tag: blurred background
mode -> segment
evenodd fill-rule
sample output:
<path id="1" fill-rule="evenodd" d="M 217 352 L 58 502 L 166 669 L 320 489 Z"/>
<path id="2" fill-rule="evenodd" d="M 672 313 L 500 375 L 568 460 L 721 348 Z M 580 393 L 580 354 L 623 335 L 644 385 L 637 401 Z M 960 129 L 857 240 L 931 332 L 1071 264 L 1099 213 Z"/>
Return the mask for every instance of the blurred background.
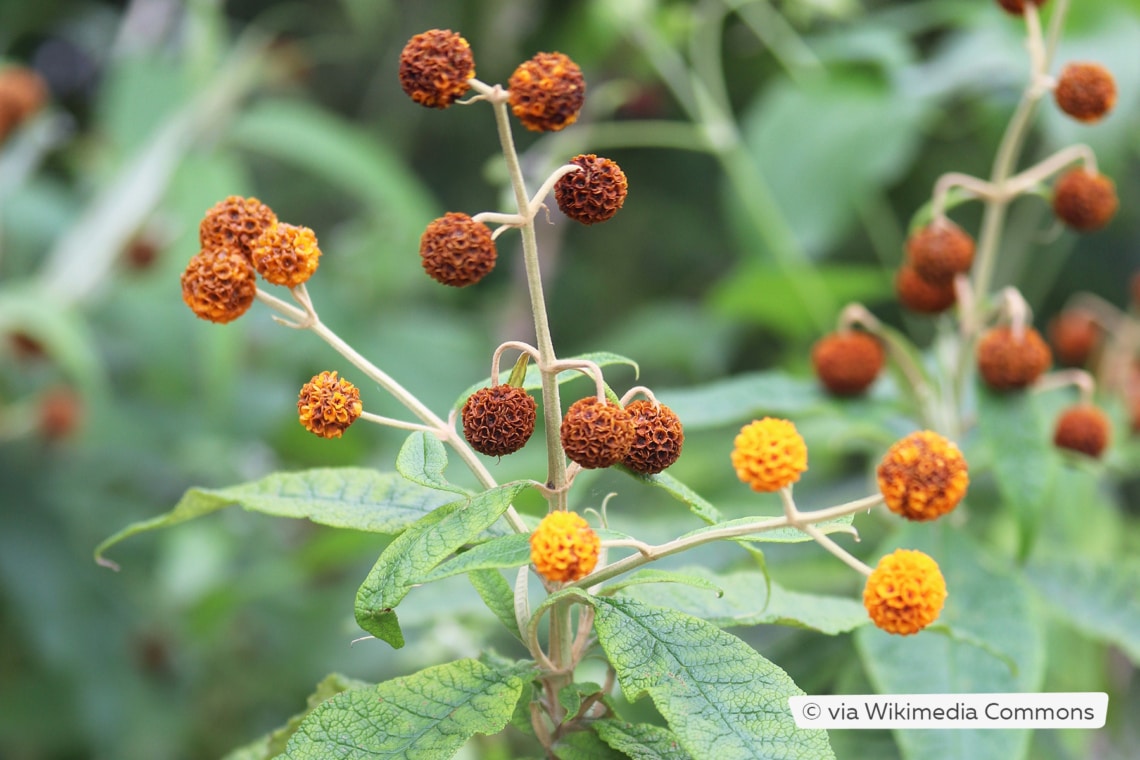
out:
<path id="1" fill-rule="evenodd" d="M 401 92 L 396 74 L 400 49 L 411 35 L 432 27 L 457 29 L 471 43 L 480 80 L 505 83 L 516 65 L 541 50 L 565 51 L 583 67 L 589 90 L 580 123 L 554 136 L 515 132 L 532 185 L 578 151 L 618 160 L 629 178 L 630 199 L 612 223 L 575 227 L 554 210 L 539 228 L 555 342 L 561 355 L 604 349 L 635 358 L 648 386 L 677 389 L 760 369 L 808 379 L 810 347 L 852 299 L 926 343 L 932 320 L 906 317 L 893 302 L 892 281 L 911 217 L 947 170 L 985 176 L 1027 73 L 1022 24 L 990 3 L 967 0 L 432 1 L 0 0 L 0 66 L 32 68 L 45 82 L 43 107 L 3 129 L 0 150 L 0 758 L 215 758 L 284 722 L 327 671 L 375 681 L 493 645 L 519 656 L 463 580 L 418 596 L 400 619 L 417 633 L 405 651 L 358 643 L 351 599 L 385 539 L 230 511 L 116 546 L 117 574 L 94 565 L 94 545 L 128 523 L 168 511 L 188 487 L 235 484 L 280 469 L 349 464 L 390 469 L 403 436 L 360 425 L 339 441 L 316 440 L 295 422 L 296 389 L 321 369 L 338 369 L 362 387 L 366 409 L 385 415 L 399 410 L 313 336 L 278 327 L 260 305 L 227 327 L 200 322 L 181 302 L 177 276 L 197 249 L 197 224 L 206 209 L 228 195 L 256 195 L 287 221 L 315 229 L 325 255 L 310 288 L 324 322 L 440 412 L 483 376 L 497 342 L 533 335 L 514 235 L 502 237 L 499 268 L 475 288 L 446 290 L 422 274 L 416 249 L 424 225 L 444 212 L 509 209 L 492 117 L 485 106 L 422 110 Z M 1114 72 L 1120 96 L 1114 114 L 1092 128 L 1066 120 L 1046 100 L 1025 153 L 1032 161 L 1075 141 L 1088 142 L 1117 186 L 1122 209 L 1107 231 L 1081 237 L 1056 229 L 1047 203 L 1031 197 L 1013 205 L 996 284 L 1019 284 L 1043 326 L 1075 291 L 1091 291 L 1127 309 L 1129 278 L 1140 264 L 1140 0 L 1074 3 L 1058 60 L 1096 60 Z M 733 516 L 744 514 L 750 498 L 727 466 L 732 429 L 693 434 L 675 473 Z M 846 641 L 762 633 L 763 650 L 809 691 L 829 688 L 822 664 L 843 659 Z M 870 492 L 864 458 L 819 447 L 815 502 Z M 856 579 L 814 553 L 773 553 L 770 563 L 791 585 L 852 593 Z M 804 422 L 809 442 L 872 435 L 833 414 Z M 638 516 L 647 541 L 672 529 L 653 506 L 631 497 L 610 506 Z M 542 472 L 544 455 L 534 447 L 491 468 L 500 480 Z M 1125 508 L 1136 509 L 1135 473 L 1124 472 L 1111 488 Z M 604 476 L 583 490 L 585 506 L 612 490 Z M 952 213 L 965 228 L 976 229 L 980 209 L 967 205 Z M 633 371 L 618 367 L 607 378 L 618 389 L 633 384 Z"/>

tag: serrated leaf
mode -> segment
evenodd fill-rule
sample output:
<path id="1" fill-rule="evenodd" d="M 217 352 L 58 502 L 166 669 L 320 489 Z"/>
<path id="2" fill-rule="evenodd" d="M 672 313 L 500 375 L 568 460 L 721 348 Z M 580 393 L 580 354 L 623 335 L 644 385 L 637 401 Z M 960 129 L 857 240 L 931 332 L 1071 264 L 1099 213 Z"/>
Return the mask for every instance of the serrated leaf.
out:
<path id="1" fill-rule="evenodd" d="M 673 571 L 651 570 L 642 570 L 621 580 L 606 586 L 597 593 L 602 596 L 611 596 L 620 590 L 639 585 L 668 583 L 673 584 L 678 584 L 709 592 L 721 598 L 724 592 L 715 582 L 695 574 Z"/>
<path id="2" fill-rule="evenodd" d="M 500 486 L 464 499 L 448 503 L 422 518 L 392 541 L 380 556 L 357 593 L 355 607 L 356 620 L 364 630 L 398 648 L 404 645 L 394 609 L 413 586 L 419 583 L 435 567 L 463 545 L 473 540 L 504 513 L 514 498 L 530 484 L 520 482 Z"/>
<path id="3" fill-rule="evenodd" d="M 340 693 L 351 690 L 373 688 L 374 684 L 348 678 L 336 672 L 325 677 L 316 687 L 313 692 L 307 699 L 307 710 L 292 716 L 285 725 L 250 744 L 227 754 L 223 760 L 269 760 L 276 757 L 284 751 L 289 740 L 306 717 L 321 704 Z"/>
<path id="4" fill-rule="evenodd" d="M 514 612 L 514 594 L 510 585 L 498 570 L 475 570 L 468 573 L 468 579 L 486 605 L 513 635 L 520 639 L 522 638 Z"/>
<path id="5" fill-rule="evenodd" d="M 282 760 L 375 760 L 383 758 L 415 760 L 439 760 L 452 757 L 469 738 L 476 734 L 493 734 L 502 730 L 514 711 L 524 685 L 533 673 L 533 664 L 521 664 L 509 669 L 497 669 L 477 660 L 467 659 L 429 668 L 415 674 L 382 683 L 372 689 L 345 692 L 322 704 L 303 721 L 282 756 Z"/>
<path id="6" fill-rule="evenodd" d="M 960 532 L 941 524 L 933 525 L 906 525 L 883 549 L 884 554 L 899 546 L 924 551 L 938 562 L 949 592 L 946 605 L 938 621 L 987 644 L 989 651 L 951 637 L 926 632 L 907 637 L 889 635 L 872 626 L 865 626 L 854 634 L 857 647 L 868 674 L 879 694 L 933 693 L 1032 692 L 1040 689 L 1044 676 L 1044 651 L 1042 628 L 1024 583 Z M 1024 757 L 1029 745 L 1027 731 L 961 730 L 949 731 L 894 731 L 901 753 L 908 760 L 935 758 L 942 760 L 1016 760 Z M 1002 653 L 1016 664 L 1016 673 L 996 654 Z"/>
<path id="7" fill-rule="evenodd" d="M 595 627 L 598 639 L 617 675 L 625 697 L 632 701 L 648 694 L 685 750 L 695 757 L 776 758 L 815 760 L 834 758 L 825 731 L 797 729 L 788 707 L 788 697 L 804 694 L 785 673 L 742 641 L 707 622 L 680 612 L 649 606 L 631 599 L 592 598 L 596 612 Z"/>
<path id="8" fill-rule="evenodd" d="M 852 598 L 803 593 L 790 591 L 773 582 L 765 594 L 765 575 L 756 571 L 742 571 L 718 575 L 703 567 L 686 567 L 678 571 L 688 576 L 705 579 L 710 584 L 715 584 L 724 590 L 720 596 L 698 588 L 677 585 L 649 590 L 630 588 L 625 594 L 645 602 L 677 610 L 705 620 L 719 627 L 752 626 L 766 624 L 786 625 L 814 630 L 830 635 L 848 632 L 869 623 L 866 611 L 861 603 Z"/>
<path id="9" fill-rule="evenodd" d="M 397 472 L 405 478 L 428 488 L 466 495 L 470 493 L 468 490 L 448 482 L 444 474 L 448 464 L 448 457 L 443 443 L 436 437 L 421 431 L 415 431 L 406 440 L 399 452 L 395 464 Z"/>
<path id="10" fill-rule="evenodd" d="M 423 584 L 471 571 L 519 567 L 530 563 L 530 536 L 524 533 L 496 538 L 473 547 L 459 554 L 453 559 L 442 564 L 422 578 Z"/>
<path id="11" fill-rule="evenodd" d="M 231 506 L 278 517 L 303 518 L 322 525 L 385 534 L 396 534 L 454 497 L 413 483 L 394 473 L 382 473 L 362 468 L 319 468 L 292 473 L 275 473 L 256 481 L 220 489 L 189 489 L 171 512 L 154 518 L 134 523 L 105 540 L 95 549 L 95 560 L 101 564 L 115 565 L 102 557 L 105 551 L 126 538 L 144 532 L 172 526 Z"/>
<path id="12" fill-rule="evenodd" d="M 1077 629 L 1094 638 L 1109 642 L 1121 648 L 1135 664 L 1140 664 L 1140 560 L 1103 560 L 1077 556 L 1059 556 L 1045 560 L 1035 560 L 1027 570 L 1027 580 L 1053 612 L 1059 615 Z"/>
<path id="13" fill-rule="evenodd" d="M 626 365 L 634 368 L 635 378 L 639 372 L 639 365 L 631 359 L 610 352 L 593 352 L 567 358 L 570 360 L 581 360 L 593 362 L 602 368 L 614 365 Z M 522 387 L 528 391 L 539 390 L 542 386 L 541 374 L 537 365 L 530 365 L 527 369 Z M 466 389 L 459 397 L 454 405 L 454 409 L 460 409 L 472 393 L 483 388 L 490 386 L 492 380 L 488 377 Z M 561 384 L 584 375 L 577 369 L 560 372 L 557 376 L 557 382 Z"/>
<path id="14" fill-rule="evenodd" d="M 593 722 L 591 725 L 603 741 L 612 748 L 621 752 L 633 760 L 690 760 L 690 755 L 681 747 L 674 733 L 663 727 L 650 724 L 634 724 L 614 719 L 604 719 Z"/>

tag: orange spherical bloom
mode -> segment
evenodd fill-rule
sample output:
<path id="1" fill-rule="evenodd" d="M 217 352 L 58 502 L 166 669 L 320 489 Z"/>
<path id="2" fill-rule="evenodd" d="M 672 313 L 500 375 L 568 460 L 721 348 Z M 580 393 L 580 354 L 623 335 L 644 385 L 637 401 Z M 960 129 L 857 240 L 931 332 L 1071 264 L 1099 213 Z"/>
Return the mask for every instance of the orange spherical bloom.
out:
<path id="1" fill-rule="evenodd" d="M 678 417 L 668 406 L 644 400 L 636 400 L 627 405 L 626 410 L 632 417 L 635 433 L 633 445 L 623 461 L 625 465 L 636 472 L 647 475 L 659 473 L 676 462 L 681 454 L 684 438 L 683 428 Z"/>
<path id="2" fill-rule="evenodd" d="M 457 33 L 447 30 L 433 29 L 413 36 L 403 49 L 400 56 L 399 77 L 402 89 L 417 103 L 426 107 L 445 109 L 469 89 L 469 80 L 475 77 L 475 66 L 469 43 Z"/>
<path id="3" fill-rule="evenodd" d="M 421 263 L 425 271 L 439 283 L 455 287 L 462 287 L 476 283 L 489 273 L 495 267 L 497 252 L 490 228 L 461 212 L 450 212 L 429 223 L 421 237 L 420 246 Z"/>
<path id="4" fill-rule="evenodd" d="M 1054 94 L 1058 107 L 1069 116 L 1086 123 L 1093 123 L 1103 118 L 1115 105 L 1117 94 L 1114 78 L 1110 72 L 1102 66 L 1091 63 L 1070 63 L 1063 69 L 1058 79 Z"/>
<path id="5" fill-rule="evenodd" d="M 947 597 L 945 580 L 936 562 L 922 551 L 900 549 L 883 557 L 866 581 L 863 596 L 864 605 L 873 623 L 882 630 L 892 634 L 909 635 L 916 633 L 937 620 Z"/>
<path id="6" fill-rule="evenodd" d="M 304 384 L 299 394 L 297 408 L 300 423 L 313 434 L 325 438 L 340 438 L 345 430 L 359 417 L 363 410 L 358 389 L 350 382 L 339 377 L 336 371 L 326 371 L 312 377 L 308 383 Z"/>
<path id="7" fill-rule="evenodd" d="M 490 456 L 505 456 L 520 450 L 526 443 L 534 432 L 536 420 L 536 402 L 524 389 L 505 384 L 480 389 L 471 394 L 464 404 L 461 414 L 465 438 L 477 452 Z"/>
<path id="8" fill-rule="evenodd" d="M 953 510 L 963 498 L 969 485 L 968 466 L 962 453 L 954 443 L 931 431 L 920 431 L 911 434 L 892 445 L 883 458 L 877 470 L 878 484 L 886 505 L 893 512 L 914 521 L 926 521 L 935 519 Z"/>
<path id="9" fill-rule="evenodd" d="M 270 283 L 291 288 L 306 282 L 316 271 L 321 253 L 315 234 L 310 228 L 281 223 L 277 223 L 268 228 L 257 238 L 252 247 L 252 262 L 258 273 Z"/>
<path id="10" fill-rule="evenodd" d="M 1043 373 L 1048 369 L 1052 361 L 1052 353 L 1038 331 L 1027 326 L 1019 338 L 1010 326 L 1001 326 L 990 329 L 979 340 L 976 353 L 980 374 L 990 388 L 1001 391 L 1020 389 L 1032 384 Z"/>
<path id="11" fill-rule="evenodd" d="M 229 196 L 208 210 L 200 223 L 199 232 L 200 245 L 203 250 L 230 250 L 236 252 L 249 259 L 252 252 L 252 246 L 262 233 L 277 222 L 276 216 L 272 210 L 256 198 L 246 198 L 238 196 Z"/>
<path id="12" fill-rule="evenodd" d="M 558 131 L 574 123 L 584 102 L 586 86 L 581 70 L 569 57 L 559 52 L 548 53 L 542 52 L 520 65 L 511 76 L 508 83 L 509 102 L 513 113 L 528 130 L 541 132 Z"/>
<path id="13" fill-rule="evenodd" d="M 234 250 L 203 250 L 192 258 L 181 276 L 182 299 L 199 318 L 217 323 L 227 323 L 241 316 L 251 307 L 256 295 L 256 272 L 246 257 Z"/>
<path id="14" fill-rule="evenodd" d="M 1070 308 L 1062 311 L 1051 320 L 1047 330 L 1049 341 L 1058 363 L 1068 366 L 1080 367 L 1086 365 L 1101 338 L 1101 328 L 1092 313 L 1078 308 Z"/>
<path id="15" fill-rule="evenodd" d="M 600 538 L 584 519 L 575 512 L 555 511 L 548 514 L 540 523 L 530 537 L 531 561 L 538 573 L 549 581 L 561 582 L 576 581 L 588 575 L 596 567 L 601 546 Z"/>
<path id="16" fill-rule="evenodd" d="M 614 216 L 624 203 L 628 190 L 627 178 L 618 164 L 607 158 L 600 158 L 593 154 L 577 156 L 567 163 L 579 166 L 581 170 L 562 176 L 554 186 L 557 205 L 570 218 L 587 225 L 606 221 Z"/>
<path id="17" fill-rule="evenodd" d="M 631 414 L 617 404 L 600 402 L 595 395 L 575 401 L 567 411 L 561 423 L 560 439 L 567 457 L 586 469 L 606 468 L 621 462 L 629 453 L 635 441 L 635 427 Z"/>
<path id="18" fill-rule="evenodd" d="M 1084 232 L 1095 231 L 1105 226 L 1114 217 L 1119 205 L 1114 182 L 1106 176 L 1079 167 L 1067 172 L 1058 179 L 1054 185 L 1053 208 L 1057 217 L 1074 230 Z"/>
<path id="19" fill-rule="evenodd" d="M 958 299 L 952 280 L 936 284 L 926 281 L 908 264 L 904 264 L 898 271 L 896 278 L 896 293 L 902 306 L 911 311 L 928 314 L 940 313 L 954 305 Z"/>
<path id="20" fill-rule="evenodd" d="M 731 461 L 739 479 L 757 492 L 771 492 L 779 490 L 799 480 L 800 475 L 807 470 L 807 449 L 806 444 L 793 423 L 787 420 L 767 417 L 745 425 L 735 439 Z"/>
<path id="21" fill-rule="evenodd" d="M 948 219 L 924 226 L 907 240 L 907 253 L 909 262 L 919 276 L 929 284 L 945 284 L 953 280 L 955 275 L 968 272 L 971 267 L 975 252 L 974 238 Z"/>
<path id="22" fill-rule="evenodd" d="M 811 358 L 817 376 L 829 392 L 838 395 L 856 395 L 864 392 L 874 382 L 885 364 L 885 352 L 879 339 L 863 331 L 845 330 L 822 337 L 813 348 Z"/>
<path id="23" fill-rule="evenodd" d="M 1110 442 L 1110 423 L 1106 415 L 1094 405 L 1082 404 L 1070 407 L 1061 414 L 1056 423 L 1053 440 L 1057 447 L 1083 453 L 1094 458 L 1099 458 Z"/>

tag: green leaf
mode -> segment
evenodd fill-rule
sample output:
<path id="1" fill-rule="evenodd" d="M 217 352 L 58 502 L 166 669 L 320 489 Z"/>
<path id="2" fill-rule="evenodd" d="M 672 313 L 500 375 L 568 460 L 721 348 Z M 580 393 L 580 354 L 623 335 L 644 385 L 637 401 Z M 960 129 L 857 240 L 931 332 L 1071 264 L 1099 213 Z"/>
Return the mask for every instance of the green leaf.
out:
<path id="1" fill-rule="evenodd" d="M 677 500 L 687 505 L 692 513 L 703 521 L 711 525 L 723 522 L 724 518 L 721 512 L 713 505 L 685 484 L 666 472 L 653 475 L 642 475 L 621 465 L 619 469 L 637 480 L 664 491 Z"/>
<path id="2" fill-rule="evenodd" d="M 401 448 L 396 460 L 395 466 L 398 473 L 408 480 L 433 489 L 466 495 L 471 492 L 448 482 L 444 474 L 449 461 L 444 444 L 435 436 L 418 430 L 409 436 Z"/>
<path id="3" fill-rule="evenodd" d="M 190 489 L 170 512 L 155 518 L 134 523 L 105 540 L 95 549 L 95 560 L 101 564 L 116 567 L 102 556 L 105 551 L 125 538 L 148 531 L 172 526 L 235 505 L 247 510 L 279 517 L 308 519 L 318 524 L 384 534 L 396 534 L 445 503 L 451 496 L 415 484 L 394 473 L 382 473 L 362 468 L 321 468 L 291 473 L 275 473 L 253 482 L 220 489 Z"/>
<path id="4" fill-rule="evenodd" d="M 452 757 L 473 734 L 495 734 L 503 729 L 514 711 L 524 685 L 534 673 L 533 664 L 525 663 L 509 669 L 496 669 L 472 658 L 429 668 L 412 675 L 387 681 L 371 689 L 344 692 L 321 705 L 304 720 L 288 744 L 281 760 L 377 760 L 381 758 L 416 760 L 438 760 Z"/>
<path id="5" fill-rule="evenodd" d="M 1022 391 L 996 393 L 978 383 L 978 429 L 982 440 L 990 452 L 989 460 L 1003 501 L 1017 516 L 1021 531 L 1020 542 L 1020 557 L 1027 557 L 1036 537 L 1050 489 L 1058 459 L 1045 428 L 1045 421 L 1037 408 L 1032 394 Z"/>
<path id="6" fill-rule="evenodd" d="M 661 402 L 667 405 L 682 419 L 686 429 L 695 430 L 720 427 L 743 422 L 765 415 L 794 416 L 820 412 L 830 406 L 830 401 L 814 379 L 792 377 L 782 371 L 749 373 L 689 389 L 660 391 L 657 395 Z"/>
<path id="7" fill-rule="evenodd" d="M 591 731 L 573 731 L 558 740 L 554 747 L 554 756 L 561 760 L 626 760 L 627 756 L 613 749 L 601 739 L 599 735 Z"/>
<path id="8" fill-rule="evenodd" d="M 398 648 L 403 646 L 403 639 L 394 609 L 412 587 L 420 582 L 435 567 L 463 545 L 471 541 L 496 521 L 506 510 L 514 498 L 530 484 L 519 482 L 496 487 L 482 493 L 444 505 L 422 518 L 392 541 L 385 549 L 357 592 L 355 607 L 356 620 L 364 630 Z"/>
<path id="9" fill-rule="evenodd" d="M 879 694 L 933 693 L 1028 692 L 1040 690 L 1044 676 L 1044 648 L 1041 625 L 1027 589 L 1012 571 L 1001 566 L 965 535 L 944 524 L 907 525 L 882 549 L 885 554 L 897 546 L 922 550 L 938 561 L 950 594 L 938 622 L 988 645 L 986 649 L 953 637 L 924 632 L 911 636 L 890 635 L 870 625 L 856 631 L 855 640 L 868 675 Z M 941 760 L 1015 760 L 1026 756 L 1029 735 L 1027 731 L 975 730 L 894 731 L 903 758 L 915 760 L 937 757 Z M 1016 672 L 1011 671 L 1006 659 L 1016 663 Z"/>
<path id="10" fill-rule="evenodd" d="M 717 574 L 703 567 L 685 567 L 680 572 L 718 586 L 724 591 L 718 596 L 698 588 L 678 585 L 646 590 L 639 588 L 626 590 L 627 595 L 645 602 L 677 610 L 705 620 L 719 627 L 752 626 L 764 624 L 775 624 L 805 628 L 831 635 L 848 632 L 869 623 L 866 611 L 861 603 L 851 598 L 802 593 L 787 590 L 773 582 L 766 594 L 764 573 L 749 570 L 723 574 Z"/>
<path id="11" fill-rule="evenodd" d="M 640 571 L 621 580 L 606 586 L 597 593 L 601 596 L 611 596 L 620 590 L 639 585 L 670 583 L 680 584 L 715 594 L 719 599 L 725 592 L 715 582 L 699 575 L 682 572 L 655 570 L 649 569 Z"/>
<path id="12" fill-rule="evenodd" d="M 626 357 L 607 352 L 594 352 L 571 357 L 567 360 L 581 360 L 593 362 L 602 368 L 614 365 L 627 365 L 634 369 L 636 377 L 640 370 L 636 362 Z M 536 365 L 532 365 L 527 368 L 524 381 L 521 387 L 528 391 L 539 390 L 542 386 L 541 373 Z M 492 378 L 487 378 L 471 386 L 462 393 L 454 405 L 454 409 L 461 409 L 469 396 L 476 391 L 491 386 Z M 561 384 L 582 376 L 581 372 L 575 369 L 560 372 L 557 376 L 557 382 Z"/>
<path id="13" fill-rule="evenodd" d="M 599 641 L 617 674 L 624 694 L 630 702 L 648 694 L 684 749 L 694 757 L 770 758 L 801 758 L 808 760 L 834 758 L 824 730 L 797 730 L 788 707 L 788 697 L 804 694 L 783 671 L 740 640 L 705 621 L 680 612 L 648 606 L 631 599 L 592 598 L 596 613 L 595 628 Z"/>
<path id="14" fill-rule="evenodd" d="M 250 744 L 231 752 L 225 756 L 224 760 L 269 760 L 276 757 L 285 750 L 287 743 L 307 716 L 320 705 L 340 693 L 351 690 L 374 688 L 374 684 L 348 678 L 336 672 L 325 677 L 316 687 L 313 693 L 308 697 L 306 710 L 291 717 L 285 725 Z"/>
<path id="15" fill-rule="evenodd" d="M 496 570 L 475 570 L 468 573 L 468 579 L 486 605 L 507 628 L 512 634 L 521 640 L 522 636 L 518 628 L 518 624 L 514 609 L 514 591 L 501 573 Z"/>
<path id="16" fill-rule="evenodd" d="M 530 354 L 524 351 L 520 355 L 515 364 L 508 379 L 507 384 L 513 387 L 522 387 L 525 381 L 530 357 Z"/>
<path id="17" fill-rule="evenodd" d="M 1134 664 L 1140 664 L 1140 560 L 1111 560 L 1069 555 L 1034 561 L 1027 570 L 1027 579 L 1050 609 L 1077 629 L 1094 638 L 1114 644 L 1124 651 Z"/>
<path id="18" fill-rule="evenodd" d="M 614 719 L 604 719 L 593 722 L 591 725 L 603 741 L 614 749 L 635 760 L 690 760 L 690 755 L 682 749 L 677 737 L 666 728 L 650 724 L 634 724 Z"/>
<path id="19" fill-rule="evenodd" d="M 530 536 L 525 534 L 514 534 L 493 539 L 473 547 L 459 554 L 453 559 L 442 564 L 422 578 L 423 584 L 471 571 L 505 568 L 516 568 L 530 563 Z"/>

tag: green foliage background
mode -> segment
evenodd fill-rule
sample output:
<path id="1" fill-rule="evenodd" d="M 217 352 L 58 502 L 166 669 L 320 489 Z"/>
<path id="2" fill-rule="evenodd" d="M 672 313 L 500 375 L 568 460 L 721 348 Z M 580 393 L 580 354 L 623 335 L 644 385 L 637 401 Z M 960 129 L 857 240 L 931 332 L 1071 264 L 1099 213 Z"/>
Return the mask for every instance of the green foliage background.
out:
<path id="1" fill-rule="evenodd" d="M 318 441 L 294 422 L 296 388 L 320 369 L 339 369 L 361 387 L 370 412 L 397 410 L 314 338 L 276 327 L 260 307 L 227 328 L 200 323 L 180 302 L 176 278 L 196 248 L 198 218 L 226 194 L 257 194 L 284 219 L 315 228 L 326 256 L 310 288 L 326 322 L 440 412 L 486 372 L 491 349 L 502 339 L 526 339 L 532 330 L 513 241 L 501 246 L 500 267 L 475 289 L 444 290 L 422 275 L 415 249 L 424 224 L 444 211 L 504 208 L 492 118 L 478 109 L 420 110 L 401 93 L 395 74 L 399 51 L 409 36 L 430 27 L 459 29 L 472 44 L 480 79 L 501 82 L 535 50 L 563 50 L 583 66 L 590 89 L 582 123 L 552 138 L 518 137 L 533 178 L 583 148 L 617 159 L 630 178 L 630 198 L 615 222 L 591 228 L 539 225 L 558 352 L 612 351 L 638 360 L 642 381 L 665 392 L 768 369 L 760 385 L 752 374 L 707 394 L 673 391 L 707 419 L 692 429 L 676 475 L 734 518 L 756 502 L 727 464 L 734 426 L 754 409 L 792 415 L 810 443 L 811 471 L 797 491 L 801 504 L 823 506 L 872 492 L 869 462 L 909 424 L 879 389 L 871 400 L 842 405 L 821 397 L 808 378 L 808 348 L 852 298 L 925 343 L 931 323 L 903 315 L 892 303 L 891 281 L 910 217 L 946 170 L 985 175 L 1027 71 L 1019 26 L 987 2 L 953 0 L 737 2 L 769 36 L 760 41 L 745 12 L 729 21 L 720 40 L 725 88 L 756 176 L 731 172 L 674 124 L 687 118 L 646 54 L 648 38 L 680 45 L 718 2 L 381 1 L 100 3 L 93 0 L 0 1 L 0 60 L 32 62 L 49 76 L 56 96 L 49 110 L 4 147 L 0 165 L 0 332 L 25 331 L 44 343 L 49 356 L 31 359 L 0 343 L 0 757 L 25 758 L 214 758 L 281 724 L 331 670 L 374 682 L 494 647 L 513 657 L 522 654 L 460 577 L 438 583 L 400 607 L 407 648 L 358 643 L 351 602 L 385 538 L 231 511 L 115 547 L 118 575 L 94 566 L 90 549 L 127 523 L 167 512 L 191 486 L 224 487 L 280 470 L 352 465 L 390 470 L 404 436 L 359 426 L 341 441 Z M 1035 734 L 1032 758 L 1127 757 L 1140 740 L 1136 665 L 1137 593 L 1111 584 L 1137 576 L 1138 456 L 1117 408 L 1119 441 L 1105 470 L 1050 461 L 1049 477 L 1019 476 L 1053 504 L 1037 531 L 1057 557 L 1036 558 L 1026 577 L 1061 609 L 1079 609 L 1088 626 L 1050 625 L 1044 641 L 1011 637 L 1007 654 L 1043 671 L 1046 689 L 1113 690 L 1109 732 Z M 999 284 L 1018 283 L 1043 324 L 1075 290 L 1089 290 L 1125 307 L 1127 278 L 1140 267 L 1140 57 L 1140 1 L 1104 0 L 1074 5 L 1060 59 L 1094 58 L 1114 71 L 1121 95 L 1114 115 L 1095 129 L 1072 124 L 1045 107 L 1026 154 L 1031 160 L 1076 140 L 1091 143 L 1123 202 L 1108 230 L 1086 238 L 1053 231 L 1046 204 L 1029 198 L 1014 205 L 998 273 Z M 867 629 L 833 637 L 776 626 L 733 629 L 810 693 L 891 689 L 892 672 L 865 672 L 854 655 L 902 645 Z M 618 489 L 609 514 L 647 541 L 674 536 L 687 517 L 609 473 L 582 489 L 588 507 Z M 857 595 L 858 577 L 810 544 L 766 550 L 773 576 L 791 591 Z M 33 430 L 36 398 L 63 383 L 83 396 L 83 425 L 67 440 L 49 440 Z M 881 734 L 831 733 L 840 759 L 935 751 Z M 992 554 L 1014 554 L 1017 517 L 981 507 L 973 533 Z M 544 456 L 536 447 L 493 466 L 500 482 L 541 472 Z M 158 258 L 144 270 L 125 265 L 122 252 L 139 236 L 157 245 Z M 717 570 L 745 564 L 746 553 L 709 550 L 682 559 Z M 871 556 L 893 524 L 861 516 L 862 556 Z M 1000 473 L 977 478 L 971 498 L 984 505 L 1011 481 Z M 474 740 L 469 756 L 511 757 L 508 738 Z M 1071 594 L 1059 566 L 1087 576 L 1104 597 Z M 1023 451 L 1036 440 L 1011 416 L 1005 451 Z M 1117 576 L 1097 577 L 1094 559 L 1132 556 Z M 967 456 L 1002 467 L 992 435 Z M 1101 618 L 1121 611 L 1109 655 Z M 632 369 L 613 367 L 611 384 L 631 384 Z M 977 547 L 953 544 L 963 567 Z M 954 217 L 976 228 L 975 208 Z M 953 671 L 930 674 L 953 687 Z M 654 585 L 638 598 L 662 601 Z"/>

